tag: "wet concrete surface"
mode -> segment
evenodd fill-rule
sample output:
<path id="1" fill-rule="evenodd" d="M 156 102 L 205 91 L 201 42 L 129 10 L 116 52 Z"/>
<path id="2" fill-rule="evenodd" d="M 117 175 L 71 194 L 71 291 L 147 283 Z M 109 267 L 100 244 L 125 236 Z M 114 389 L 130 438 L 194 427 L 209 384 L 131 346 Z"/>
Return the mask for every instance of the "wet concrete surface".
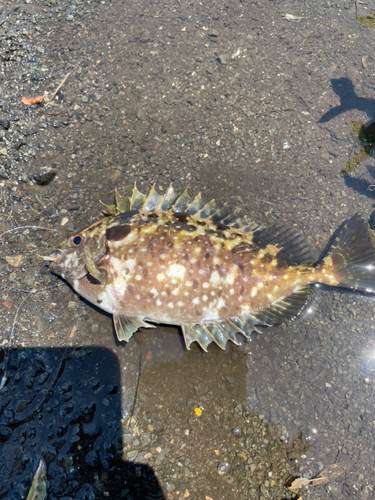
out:
<path id="1" fill-rule="evenodd" d="M 212 345 L 206 354 L 196 347 L 186 352 L 179 329 L 168 327 L 139 331 L 127 345 L 116 342 L 110 317 L 79 298 L 69 287 L 51 275 L 37 255 L 46 254 L 66 236 L 101 217 L 99 200 L 111 204 L 115 187 L 128 195 L 134 182 L 145 192 L 154 183 L 160 192 L 172 182 L 177 191 L 189 186 L 190 192 L 242 207 L 252 220 L 266 227 L 276 223 L 295 227 L 306 235 L 316 258 L 342 221 L 358 211 L 367 218 L 374 209 L 374 158 L 343 178 L 339 173 L 357 147 L 349 120 L 367 121 L 375 118 L 374 52 L 375 31 L 356 22 L 355 3 L 349 0 L 334 2 L 188 2 L 182 1 L 128 2 L 69 2 L 65 0 L 0 3 L 0 89 L 0 162 L 1 210 L 0 229 L 2 234 L 1 257 L 23 255 L 22 265 L 16 269 L 3 260 L 1 290 L 2 371 L 7 360 L 8 381 L 0 394 L 0 465 L 1 483 L 0 498 L 24 499 L 41 455 L 47 463 L 48 498 L 133 498 L 276 499 L 299 498 L 286 487 L 296 475 L 312 478 L 332 463 L 346 469 L 337 479 L 301 492 L 303 498 L 374 498 L 374 303 L 372 297 L 319 287 L 304 315 L 285 327 L 275 327 L 224 353 Z M 50 95 L 68 72 L 69 76 L 56 101 L 47 106 L 29 107 L 21 103 L 22 96 Z M 58 174 L 46 185 L 38 185 L 43 167 L 53 168 Z M 96 408 L 88 417 L 81 408 Z M 24 228 L 31 225 L 55 230 Z"/>

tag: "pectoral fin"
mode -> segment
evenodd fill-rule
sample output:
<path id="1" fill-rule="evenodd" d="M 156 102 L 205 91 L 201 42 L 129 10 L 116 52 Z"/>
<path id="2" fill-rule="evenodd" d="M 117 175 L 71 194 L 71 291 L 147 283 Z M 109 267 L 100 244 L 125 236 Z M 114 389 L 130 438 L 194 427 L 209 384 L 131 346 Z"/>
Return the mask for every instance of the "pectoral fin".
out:
<path id="1" fill-rule="evenodd" d="M 84 250 L 85 266 L 89 274 L 94 278 L 102 285 L 107 284 L 109 276 L 105 269 L 96 265 L 94 257 L 88 247 L 85 247 Z"/>
<path id="2" fill-rule="evenodd" d="M 155 328 L 155 326 L 144 321 L 144 318 L 140 316 L 127 316 L 123 314 L 115 312 L 113 315 L 114 324 L 118 340 L 121 341 L 129 341 L 132 336 L 140 327 L 151 328 Z"/>

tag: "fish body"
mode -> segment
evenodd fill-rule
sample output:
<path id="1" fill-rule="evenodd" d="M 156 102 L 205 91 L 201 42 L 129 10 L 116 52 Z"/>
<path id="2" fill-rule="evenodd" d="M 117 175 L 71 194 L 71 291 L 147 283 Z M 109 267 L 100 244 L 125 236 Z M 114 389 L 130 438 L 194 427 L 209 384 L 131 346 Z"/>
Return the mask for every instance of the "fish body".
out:
<path id="1" fill-rule="evenodd" d="M 283 228 L 263 231 L 244 218 L 223 208 L 218 208 L 214 202 L 204 203 L 199 195 L 193 199 L 185 191 L 178 198 L 171 187 L 164 195 L 158 195 L 153 187 L 148 196 L 143 195 L 135 188 L 131 197 L 123 198 L 116 194 L 116 205 L 107 208 L 112 215 L 69 237 L 49 258 L 51 270 L 66 279 L 78 293 L 102 309 L 113 314 L 116 331 L 120 340 L 128 340 L 140 326 L 153 327 L 149 322 L 181 325 L 187 346 L 196 340 L 205 350 L 211 341 L 224 348 L 228 340 L 237 341 L 236 335 L 238 331 L 248 337 L 258 325 L 271 325 L 284 322 L 298 314 L 307 300 L 310 284 L 317 283 L 354 288 L 371 292 L 375 289 L 375 266 L 364 272 L 363 263 L 370 267 L 375 261 L 374 251 L 367 224 L 356 215 L 341 231 L 335 241 L 331 252 L 316 265 L 307 262 L 309 251 L 301 237 Z M 360 253 L 360 264 L 350 263 L 350 255 Z M 347 243 L 349 233 L 353 241 Z"/>

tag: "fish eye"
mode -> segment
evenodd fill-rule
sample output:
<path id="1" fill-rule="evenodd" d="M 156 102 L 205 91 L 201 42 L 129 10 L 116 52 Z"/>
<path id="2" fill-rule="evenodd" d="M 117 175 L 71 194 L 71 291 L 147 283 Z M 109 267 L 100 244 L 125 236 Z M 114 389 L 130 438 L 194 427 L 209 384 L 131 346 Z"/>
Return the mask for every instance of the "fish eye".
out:
<path id="1" fill-rule="evenodd" d="M 85 235 L 81 234 L 78 234 L 71 238 L 71 243 L 73 247 L 78 247 L 84 243 L 85 239 Z"/>

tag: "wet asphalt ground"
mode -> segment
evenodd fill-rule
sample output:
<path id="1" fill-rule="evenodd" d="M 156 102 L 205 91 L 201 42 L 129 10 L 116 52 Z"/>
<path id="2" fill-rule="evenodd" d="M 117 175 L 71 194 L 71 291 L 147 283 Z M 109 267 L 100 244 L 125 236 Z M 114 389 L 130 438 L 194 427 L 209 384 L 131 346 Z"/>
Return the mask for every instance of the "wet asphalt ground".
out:
<path id="1" fill-rule="evenodd" d="M 115 187 L 127 195 L 135 181 L 144 193 L 154 182 L 161 193 L 172 181 L 176 190 L 202 191 L 204 197 L 242 207 L 252 220 L 266 227 L 275 224 L 293 226 L 306 235 L 316 259 L 338 226 L 357 211 L 368 218 L 374 209 L 375 160 L 369 158 L 353 173 L 343 177 L 338 173 L 358 147 L 350 126 L 351 119 L 364 123 L 375 118 L 375 30 L 356 22 L 356 4 L 351 1 L 286 2 L 270 1 L 187 2 L 183 1 L 26 1 L 0 3 L 0 158 L 1 302 L 0 306 L 2 377 L 6 366 L 8 379 L 0 394 L 0 499 L 25 499 L 41 456 L 45 460 L 48 498 L 53 499 L 219 499 L 374 498 L 374 407 L 375 305 L 371 297 L 320 287 L 303 315 L 287 326 L 273 328 L 223 352 L 211 345 L 207 354 L 195 346 L 186 352 L 179 329 L 170 327 L 139 331 L 126 346 L 116 341 L 110 317 L 81 299 L 46 268 L 37 255 L 49 253 L 64 237 L 101 217 L 99 200 L 111 204 Z M 297 475 L 312 479 L 332 464 L 342 474 L 295 494 L 287 488 Z M 69 77 L 51 105 L 25 106 L 21 98 L 50 95 L 69 72 Z M 19 268 L 9 265 L 4 257 L 23 255 Z"/>

